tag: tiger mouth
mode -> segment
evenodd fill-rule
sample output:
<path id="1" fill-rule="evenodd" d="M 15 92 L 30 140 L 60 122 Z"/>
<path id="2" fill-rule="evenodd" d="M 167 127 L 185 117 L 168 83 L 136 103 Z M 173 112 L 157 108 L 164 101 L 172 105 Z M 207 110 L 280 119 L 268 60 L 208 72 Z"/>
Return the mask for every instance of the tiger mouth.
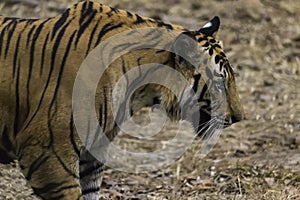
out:
<path id="1" fill-rule="evenodd" d="M 227 128 L 233 124 L 231 120 L 226 119 L 225 117 L 215 116 L 216 117 L 211 117 L 207 119 L 200 121 L 200 122 L 197 129 L 196 128 L 197 134 L 198 136 L 202 136 L 203 134 L 207 134 L 207 132 L 213 132 L 216 130 L 221 130 Z"/>
<path id="2" fill-rule="evenodd" d="M 233 124 L 231 119 L 228 120 L 228 119 L 217 117 L 215 117 L 216 124 L 222 129 L 224 129 L 232 125 Z"/>

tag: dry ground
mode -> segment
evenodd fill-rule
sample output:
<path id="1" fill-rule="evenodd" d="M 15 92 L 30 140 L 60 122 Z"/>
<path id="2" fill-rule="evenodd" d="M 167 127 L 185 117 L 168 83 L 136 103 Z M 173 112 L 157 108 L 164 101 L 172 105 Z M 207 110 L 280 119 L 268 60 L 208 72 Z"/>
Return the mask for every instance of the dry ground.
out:
<path id="1" fill-rule="evenodd" d="M 229 1 L 213 0 L 208 1 L 186 0 L 162 0 L 108 1 L 101 1 L 110 5 L 129 10 L 144 15 L 183 25 L 188 28 L 199 28 L 207 20 L 216 15 L 220 16 L 222 25 L 218 37 L 223 41 L 226 52 L 236 70 L 238 87 L 247 116 L 247 120 L 234 125 L 224 131 L 214 149 L 203 159 L 199 159 L 199 145 L 196 141 L 180 159 L 166 168 L 152 172 L 136 174 L 121 172 L 108 168 L 106 169 L 102 186 L 102 198 L 119 199 L 229 199 L 283 199 L 300 200 L 300 75 L 300 1 L 294 0 L 253 0 L 245 1 L 233 0 Z M 0 0 L 0 13 L 4 15 L 28 17 L 38 17 L 53 16 L 66 7 L 72 4 L 71 0 L 28 1 L 23 5 L 14 0 Z M 0 164 L 0 199 L 36 199 L 18 170 L 15 164 L 4 166 Z M 133 147 L 137 150 L 144 150 L 153 146 L 142 145 L 122 136 L 114 142 Z"/>

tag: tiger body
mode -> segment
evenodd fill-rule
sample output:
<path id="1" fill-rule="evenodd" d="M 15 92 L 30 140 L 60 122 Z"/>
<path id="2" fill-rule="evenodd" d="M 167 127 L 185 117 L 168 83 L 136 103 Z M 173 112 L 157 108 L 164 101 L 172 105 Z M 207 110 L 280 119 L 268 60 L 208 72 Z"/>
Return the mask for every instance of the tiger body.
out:
<path id="1" fill-rule="evenodd" d="M 72 95 L 74 82 L 81 64 L 88 54 L 102 41 L 123 31 L 145 27 L 159 27 L 180 33 L 188 30 L 180 26 L 165 23 L 131 13 L 127 11 L 116 9 L 90 1 L 86 1 L 77 4 L 57 17 L 46 19 L 21 19 L 0 17 L 0 113 L 0 162 L 7 163 L 15 159 L 19 161 L 21 169 L 36 194 L 45 199 L 97 199 L 100 186 L 103 163 L 99 162 L 85 150 L 76 130 L 72 113 Z M 170 58 L 170 52 L 158 52 L 154 49 L 147 49 L 126 55 L 113 62 L 113 66 L 105 71 L 99 83 L 96 95 L 96 108 L 100 124 L 105 134 L 111 141 L 118 132 L 111 109 L 112 86 L 130 69 L 141 64 L 150 63 L 159 63 L 177 68 Z M 158 86 L 144 88 L 145 98 L 135 97 L 134 101 L 137 105 L 131 108 L 133 113 L 137 111 L 144 106 L 151 106 L 153 98 L 160 97 L 170 115 L 174 115 L 174 107 L 178 106 L 177 101 L 170 92 Z M 229 108 L 231 116 L 242 119 L 243 113 L 235 87 L 232 69 L 229 69 L 228 76 L 231 91 Z M 198 33 L 194 38 L 199 41 L 200 46 L 214 49 L 207 55 L 214 60 L 216 55 L 222 55 L 225 63 L 226 58 L 221 48 L 213 37 Z M 181 69 L 181 73 L 192 83 L 194 80 L 195 70 Z M 201 80 L 199 84 L 204 84 Z M 202 86 L 197 89 L 201 90 Z"/>

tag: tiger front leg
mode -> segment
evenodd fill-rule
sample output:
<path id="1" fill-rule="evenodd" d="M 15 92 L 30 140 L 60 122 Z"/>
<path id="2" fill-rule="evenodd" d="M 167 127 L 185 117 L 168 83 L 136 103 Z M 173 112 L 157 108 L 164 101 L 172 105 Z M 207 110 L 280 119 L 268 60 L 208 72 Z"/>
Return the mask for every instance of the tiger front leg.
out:
<path id="1" fill-rule="evenodd" d="M 102 180 L 102 176 L 104 167 L 103 163 L 99 161 L 90 154 L 90 152 L 85 149 L 81 151 L 80 158 L 80 163 L 79 161 L 80 167 L 79 166 L 80 172 L 80 183 L 82 191 L 82 194 L 85 200 L 99 200 L 99 196 L 100 188 Z"/>
<path id="2" fill-rule="evenodd" d="M 76 149 L 72 144 L 74 139 L 69 131 L 69 127 L 63 126 L 58 127 L 53 125 L 51 128 L 43 123 L 43 118 L 39 117 L 37 121 L 33 120 L 29 126 L 24 131 L 17 133 L 17 154 L 21 169 L 24 175 L 33 189 L 35 194 L 46 200 L 51 199 L 73 200 L 78 199 L 82 200 L 83 198 L 81 192 L 79 176 L 79 156 Z"/>

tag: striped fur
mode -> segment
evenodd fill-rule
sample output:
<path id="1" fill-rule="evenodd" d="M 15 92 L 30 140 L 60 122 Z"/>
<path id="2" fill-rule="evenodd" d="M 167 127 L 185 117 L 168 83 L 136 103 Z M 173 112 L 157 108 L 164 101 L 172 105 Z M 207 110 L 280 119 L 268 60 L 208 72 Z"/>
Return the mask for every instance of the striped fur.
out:
<path id="1" fill-rule="evenodd" d="M 217 41 L 213 37 L 218 28 L 214 29 L 207 26 L 199 31 L 189 31 L 179 26 L 166 23 L 137 15 L 130 12 L 113 8 L 89 1 L 84 1 L 73 6 L 57 17 L 46 19 L 21 19 L 0 17 L 0 112 L 0 162 L 7 163 L 15 159 L 19 161 L 21 169 L 36 194 L 45 199 L 97 199 L 100 188 L 103 163 L 97 161 L 84 148 L 77 134 L 72 113 L 72 97 L 73 85 L 80 65 L 87 55 L 93 49 L 101 42 L 112 36 L 125 30 L 146 27 L 159 27 L 182 33 L 187 33 L 198 42 L 208 59 L 212 61 L 218 68 L 217 72 L 208 66 L 208 76 L 212 78 L 218 74 L 225 78 L 228 105 L 227 109 L 228 121 L 236 122 L 243 118 L 243 112 L 235 86 L 234 75 L 226 57 Z M 106 71 L 99 84 L 96 96 L 96 106 L 99 122 L 106 135 L 112 140 L 118 132 L 118 128 L 115 124 L 111 109 L 111 102 L 112 88 L 121 76 L 135 66 L 148 63 L 160 63 L 178 70 L 191 82 L 190 86 L 198 96 L 198 101 L 208 103 L 195 112 L 202 112 L 200 122 L 195 123 L 196 133 L 200 130 L 199 125 L 210 119 L 209 103 L 211 83 L 205 83 L 195 69 L 187 67 L 188 63 L 169 52 L 152 49 L 147 49 L 129 55 L 125 55 L 113 63 L 113 67 Z M 164 87 L 147 85 L 135 92 L 132 97 L 131 114 L 137 112 L 141 107 L 153 105 L 157 99 L 164 105 L 171 118 L 177 119 L 181 112 L 176 98 Z M 145 39 L 151 42 L 151 37 Z"/>

